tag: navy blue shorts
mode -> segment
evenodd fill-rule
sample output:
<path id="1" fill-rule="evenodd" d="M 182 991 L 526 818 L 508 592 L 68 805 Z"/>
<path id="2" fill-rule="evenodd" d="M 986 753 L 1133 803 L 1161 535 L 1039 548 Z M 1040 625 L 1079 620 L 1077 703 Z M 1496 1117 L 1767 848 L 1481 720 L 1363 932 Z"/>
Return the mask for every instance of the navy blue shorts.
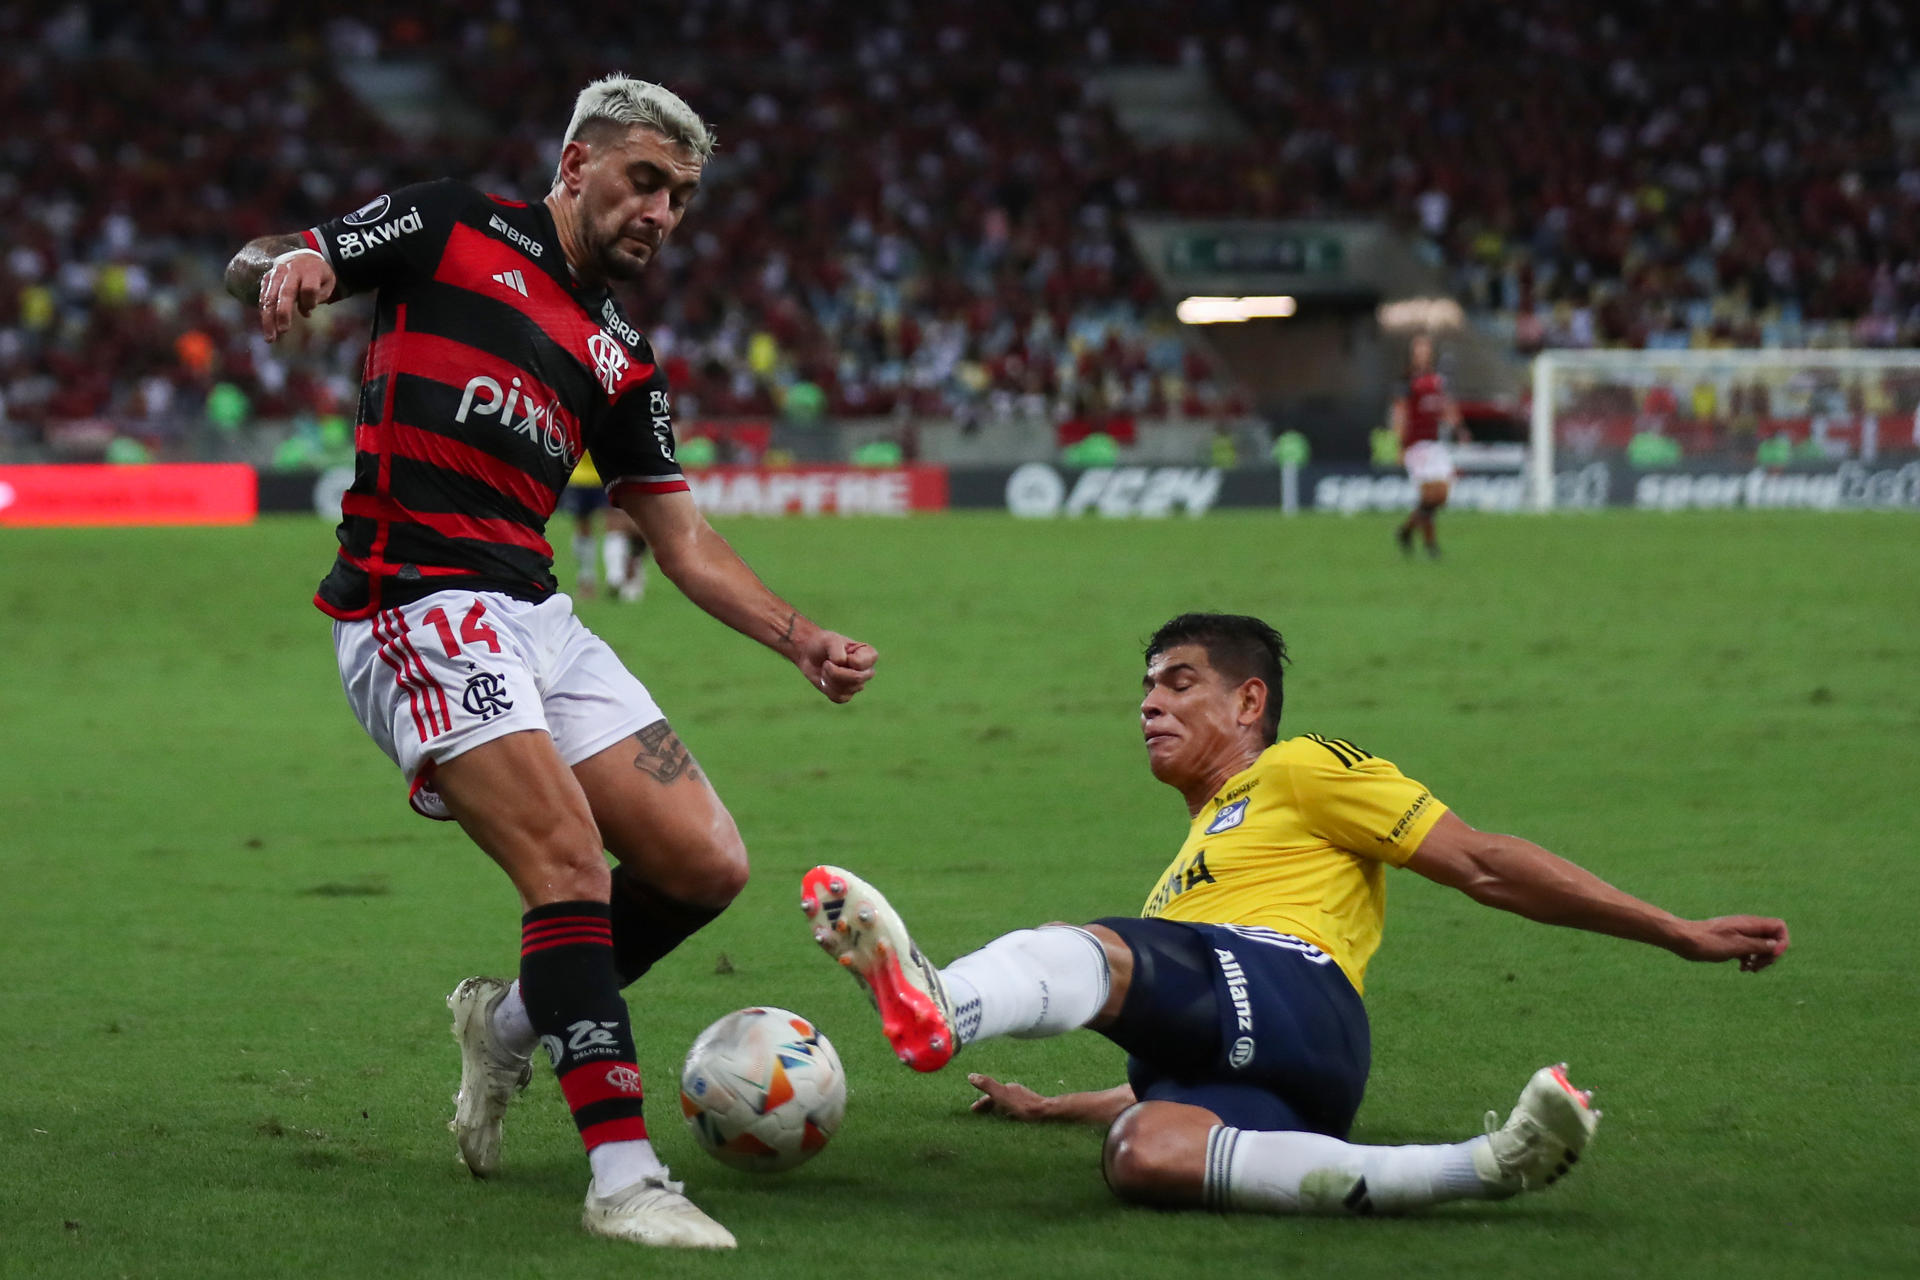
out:
<path id="1" fill-rule="evenodd" d="M 1345 1138 L 1360 1105 L 1370 1064 L 1370 1033 L 1362 1000 L 1333 959 L 1305 941 L 1267 929 L 1114 916 L 1093 921 L 1125 938 L 1134 956 L 1134 975 L 1119 1018 L 1103 1033 L 1129 1053 L 1128 1079 L 1140 1101 L 1174 1101 L 1205 1107 L 1227 1124 L 1241 1129 L 1309 1131 Z"/>
<path id="2" fill-rule="evenodd" d="M 570 484 L 564 489 L 562 502 L 566 510 L 577 518 L 585 518 L 597 511 L 610 505 L 604 489 L 600 486 L 578 485 Z"/>

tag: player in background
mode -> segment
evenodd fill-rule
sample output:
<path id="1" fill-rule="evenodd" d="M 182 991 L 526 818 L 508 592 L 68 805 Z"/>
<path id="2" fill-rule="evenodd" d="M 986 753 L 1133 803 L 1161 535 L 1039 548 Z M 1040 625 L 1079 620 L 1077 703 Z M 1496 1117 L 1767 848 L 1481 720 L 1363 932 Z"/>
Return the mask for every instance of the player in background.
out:
<path id="1" fill-rule="evenodd" d="M 574 550 L 578 567 L 577 590 L 583 598 L 593 598 L 598 592 L 600 557 L 604 551 L 606 581 L 618 600 L 634 604 L 643 598 L 646 584 L 646 542 L 626 513 L 610 506 L 605 489 L 590 457 L 583 456 L 572 474 L 564 494 L 564 503 L 574 519 Z M 596 513 L 604 513 L 605 531 L 596 548 L 594 521 Z"/>
<path id="2" fill-rule="evenodd" d="M 397 190 L 319 228 L 250 242 L 228 266 L 229 291 L 257 307 L 269 341 L 320 304 L 373 290 L 377 311 L 361 394 L 355 479 L 345 498 L 336 562 L 315 596 L 332 627 L 343 686 L 361 725 L 403 771 L 416 809 L 452 819 L 507 873 L 522 901 L 519 980 L 467 979 L 449 998 L 463 1065 L 453 1124 L 461 1156 L 477 1177 L 496 1169 L 505 1106 L 529 1076 L 534 1045 L 546 1048 L 592 1165 L 582 1224 L 592 1233 L 651 1244 L 732 1248 L 734 1237 L 686 1199 L 648 1142 L 629 1011 L 620 991 L 736 897 L 747 877 L 747 852 L 727 808 L 644 686 L 574 616 L 554 577 L 545 529 L 580 458 L 590 456 L 670 579 L 703 610 L 791 660 L 816 692 L 843 703 L 861 691 L 875 669 L 873 649 L 815 624 L 763 584 L 701 516 L 676 462 L 666 376 L 608 286 L 638 277 L 687 213 L 713 145 L 709 127 L 678 97 L 660 86 L 612 75 L 585 88 L 566 129 L 551 191 L 531 205 L 444 180 Z"/>
<path id="3" fill-rule="evenodd" d="M 818 943 L 869 988 L 895 1054 L 922 1072 L 943 1067 L 959 1046 L 994 1036 L 1045 1037 L 1088 1026 L 1129 1052 L 1128 1082 L 1106 1091 L 1051 1097 L 975 1074 L 976 1108 L 1027 1120 L 1066 1119 L 1105 1126 L 1104 1176 L 1121 1198 L 1154 1204 L 1279 1213 L 1389 1213 L 1460 1199 L 1498 1199 L 1549 1185 L 1578 1159 L 1601 1117 L 1558 1065 L 1535 1072 L 1505 1124 L 1460 1144 L 1378 1147 L 1346 1142 L 1370 1068 L 1370 1033 L 1361 998 L 1366 967 L 1382 935 L 1386 868 L 1401 865 L 1484 903 L 1534 919 L 1657 945 L 1693 961 L 1737 960 L 1746 971 L 1764 969 L 1788 948 L 1783 921 L 1746 915 L 1687 921 L 1635 898 L 1525 839 L 1477 831 L 1399 769 L 1344 740 L 1311 734 L 1278 740 L 1285 649 L 1280 636 L 1258 618 L 1192 613 L 1170 620 L 1149 642 L 1140 717 L 1150 770 L 1183 796 L 1191 819 L 1185 842 L 1151 891 L 1139 917 L 1107 917 L 1080 928 L 1057 924 L 1006 934 L 939 971 L 927 963 L 882 895 L 846 870 L 821 866 L 803 878 L 802 901 Z"/>
<path id="4" fill-rule="evenodd" d="M 1412 555 L 1414 532 L 1420 532 L 1428 557 L 1439 558 L 1435 517 L 1448 499 L 1456 474 L 1447 444 L 1468 439 L 1456 401 L 1447 390 L 1444 376 L 1437 371 L 1432 339 L 1422 333 L 1411 339 L 1406 389 L 1392 404 L 1392 425 L 1409 478 L 1417 488 L 1417 506 L 1395 532 L 1403 554 Z"/>

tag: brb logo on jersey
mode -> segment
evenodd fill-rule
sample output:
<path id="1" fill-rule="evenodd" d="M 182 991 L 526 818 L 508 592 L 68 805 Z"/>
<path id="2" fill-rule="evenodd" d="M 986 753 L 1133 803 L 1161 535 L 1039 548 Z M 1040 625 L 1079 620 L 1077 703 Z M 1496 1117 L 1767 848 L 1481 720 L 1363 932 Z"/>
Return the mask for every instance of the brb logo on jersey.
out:
<path id="1" fill-rule="evenodd" d="M 615 394 L 630 364 L 627 353 L 620 343 L 602 329 L 589 337 L 588 346 L 596 372 L 608 396 Z"/>
<path id="2" fill-rule="evenodd" d="M 544 250 L 542 245 L 506 222 L 503 218 L 496 214 L 490 216 L 488 226 L 535 259 L 541 258 Z"/>
<path id="3" fill-rule="evenodd" d="M 630 347 L 637 347 L 640 342 L 640 334 L 619 312 L 610 298 L 602 303 L 603 326 L 610 332 L 618 336 Z"/>
<path id="4" fill-rule="evenodd" d="M 523 387 L 522 380 L 516 376 L 508 389 L 491 377 L 481 375 L 472 378 L 466 386 L 454 421 L 465 424 L 470 415 L 495 416 L 515 432 L 538 444 L 551 457 L 565 460 L 571 465 L 578 460 L 571 450 L 563 411 L 556 401 L 541 406 Z M 516 422 L 515 413 L 522 415 Z"/>
<path id="5" fill-rule="evenodd" d="M 351 259 L 362 255 L 371 249 L 421 230 L 424 223 L 415 205 L 406 214 L 377 225 L 365 225 L 386 211 L 387 196 L 383 197 L 344 219 L 347 225 L 365 226 L 365 230 L 340 232 L 336 237 L 335 245 L 342 258 Z"/>

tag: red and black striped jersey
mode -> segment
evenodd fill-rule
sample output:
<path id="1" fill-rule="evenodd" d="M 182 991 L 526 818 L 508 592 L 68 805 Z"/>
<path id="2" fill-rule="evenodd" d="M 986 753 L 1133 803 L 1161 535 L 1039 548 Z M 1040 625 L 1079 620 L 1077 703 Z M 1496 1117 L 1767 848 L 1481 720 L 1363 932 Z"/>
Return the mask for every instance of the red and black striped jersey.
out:
<path id="1" fill-rule="evenodd" d="M 335 618 L 360 618 L 443 589 L 491 590 L 538 602 L 558 590 L 544 529 L 584 451 L 613 492 L 635 485 L 654 493 L 688 489 L 677 464 L 667 382 L 647 342 L 605 287 L 583 285 L 572 276 L 547 207 L 486 196 L 459 182 L 445 180 L 399 189 L 304 235 L 332 263 L 343 293 L 377 290 L 375 323 L 361 388 L 354 481 L 344 497 L 337 560 L 315 595 L 315 604 Z"/>
<path id="2" fill-rule="evenodd" d="M 1405 444 L 1439 440 L 1447 413 L 1448 395 L 1444 377 L 1437 371 L 1410 377 L 1405 395 L 1406 407 Z"/>

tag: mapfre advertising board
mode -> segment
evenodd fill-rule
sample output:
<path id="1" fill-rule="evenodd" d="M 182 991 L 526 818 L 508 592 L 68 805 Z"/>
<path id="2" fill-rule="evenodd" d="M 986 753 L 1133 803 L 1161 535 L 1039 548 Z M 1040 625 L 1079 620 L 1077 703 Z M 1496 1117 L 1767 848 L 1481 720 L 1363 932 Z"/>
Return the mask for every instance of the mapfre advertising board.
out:
<path id="1" fill-rule="evenodd" d="M 800 466 L 787 468 L 723 467 L 687 472 L 687 478 L 699 507 L 708 515 L 813 516 L 903 516 L 912 512 L 944 510 L 948 504 L 947 470 L 941 467 L 868 468 L 845 466 Z"/>
<path id="2" fill-rule="evenodd" d="M 257 477 L 253 468 L 242 464 L 164 464 L 139 466 L 75 465 L 0 466 L 0 526 L 126 526 L 246 524 L 257 515 Z"/>

